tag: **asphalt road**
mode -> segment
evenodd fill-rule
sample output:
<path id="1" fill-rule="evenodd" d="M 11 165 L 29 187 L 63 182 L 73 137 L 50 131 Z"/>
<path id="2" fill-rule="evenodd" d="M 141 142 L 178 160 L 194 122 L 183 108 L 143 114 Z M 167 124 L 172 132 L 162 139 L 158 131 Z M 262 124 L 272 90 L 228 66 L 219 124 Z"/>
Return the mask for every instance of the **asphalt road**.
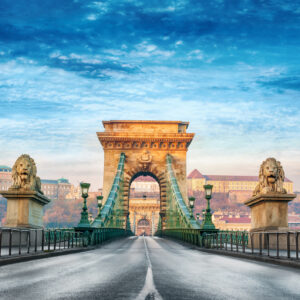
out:
<path id="1" fill-rule="evenodd" d="M 142 299 L 240 299 L 300 299 L 300 271 L 295 269 L 277 266 L 265 263 L 244 260 L 205 253 L 199 251 L 166 239 L 146 237 L 133 237 L 114 241 L 92 251 L 14 264 L 0 267 L 0 299 L 28 299 L 32 300 L 55 299 Z"/>

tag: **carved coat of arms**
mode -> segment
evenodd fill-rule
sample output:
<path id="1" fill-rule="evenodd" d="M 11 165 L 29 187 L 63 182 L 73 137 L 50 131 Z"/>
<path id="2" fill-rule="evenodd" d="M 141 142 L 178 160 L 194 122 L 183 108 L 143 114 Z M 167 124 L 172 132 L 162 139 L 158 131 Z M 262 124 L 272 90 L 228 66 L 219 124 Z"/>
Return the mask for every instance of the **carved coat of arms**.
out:
<path id="1" fill-rule="evenodd" d="M 138 159 L 139 164 L 141 167 L 143 171 L 148 171 L 149 169 L 149 167 L 152 161 L 152 156 L 149 151 L 145 150 L 144 150 L 141 155 Z"/>

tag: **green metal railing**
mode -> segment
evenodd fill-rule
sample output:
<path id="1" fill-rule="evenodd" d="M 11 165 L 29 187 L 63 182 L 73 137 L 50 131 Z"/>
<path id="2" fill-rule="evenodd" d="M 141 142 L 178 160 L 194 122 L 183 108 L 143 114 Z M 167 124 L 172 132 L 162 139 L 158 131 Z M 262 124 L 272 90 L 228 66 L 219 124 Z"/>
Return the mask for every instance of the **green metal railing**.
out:
<path id="1" fill-rule="evenodd" d="M 83 234 L 80 232 L 76 232 L 72 230 L 50 229 L 36 229 L 4 228 L 0 228 L 0 257 L 3 256 L 20 255 L 32 253 L 49 252 L 65 249 L 80 247 L 82 247 L 86 245 Z"/>
<path id="2" fill-rule="evenodd" d="M 90 244 L 93 245 L 97 245 L 101 244 L 106 241 L 112 239 L 119 237 L 126 236 L 131 236 L 132 234 L 132 232 L 125 229 L 115 228 L 103 228 L 99 229 L 94 229 L 90 237 Z"/>
<path id="3" fill-rule="evenodd" d="M 220 249 L 229 250 L 237 249 L 237 252 L 241 247 L 243 252 L 245 252 L 245 249 L 248 245 L 248 237 L 249 233 L 245 231 L 222 231 L 211 234 L 207 234 L 199 229 L 174 228 L 172 229 L 158 230 L 156 233 L 157 236 L 165 237 L 169 237 L 187 242 L 200 247 L 209 248 L 215 248 Z"/>
<path id="4" fill-rule="evenodd" d="M 235 244 L 242 246 L 244 242 L 247 247 L 248 245 L 248 232 L 246 231 L 232 231 L 226 230 L 228 231 L 219 231 L 217 237 L 217 238 L 225 243 L 231 243 L 231 241 Z"/>
<path id="5" fill-rule="evenodd" d="M 29 229 L 7 228 L 0 228 L 0 257 L 12 256 L 19 256 L 29 254 L 37 254 L 43 252 L 52 252 L 74 248 L 81 248 L 89 246 L 93 246 L 101 244 L 106 241 L 119 237 L 132 235 L 132 232 L 124 229 L 116 228 L 107 228 L 93 229 L 90 233 L 89 231 L 81 232 L 70 229 Z"/>

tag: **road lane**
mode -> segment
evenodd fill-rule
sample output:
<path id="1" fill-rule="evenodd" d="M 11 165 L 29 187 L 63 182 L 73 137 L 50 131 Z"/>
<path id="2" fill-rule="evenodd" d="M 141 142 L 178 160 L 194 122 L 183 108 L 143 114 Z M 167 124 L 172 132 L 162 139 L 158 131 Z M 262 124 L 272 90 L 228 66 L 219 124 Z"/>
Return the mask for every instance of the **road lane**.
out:
<path id="1" fill-rule="evenodd" d="M 206 253 L 178 243 L 173 241 L 159 238 L 147 239 L 148 248 L 153 270 L 155 284 L 163 299 L 300 299 L 300 271 L 293 269 L 270 264 Z"/>
<path id="2" fill-rule="evenodd" d="M 4 266 L 0 268 L 0 299 L 83 299 L 87 298 L 94 299 L 133 299 L 138 295 L 144 284 L 147 268 L 143 241 L 134 237 L 118 240 L 105 245 L 98 249 L 86 252 L 44 259 Z"/>
<path id="3" fill-rule="evenodd" d="M 0 299 L 104 299 L 162 299 L 300 299 L 300 271 L 280 266 L 205 253 L 184 245 L 166 239 L 146 237 L 132 237 L 114 241 L 92 251 L 44 259 L 4 266 L 0 267 Z"/>

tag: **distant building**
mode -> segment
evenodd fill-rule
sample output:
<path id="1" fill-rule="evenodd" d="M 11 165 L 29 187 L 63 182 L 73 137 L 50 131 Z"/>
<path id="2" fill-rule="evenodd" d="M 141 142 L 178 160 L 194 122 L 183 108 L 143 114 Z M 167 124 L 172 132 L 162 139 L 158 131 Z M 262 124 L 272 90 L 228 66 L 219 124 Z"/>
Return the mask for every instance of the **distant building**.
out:
<path id="1" fill-rule="evenodd" d="M 216 212 L 213 215 L 213 221 L 216 227 L 220 230 L 224 230 L 245 231 L 249 231 L 251 228 L 251 219 L 250 215 L 244 214 L 246 215 L 233 214 L 229 214 L 229 215 L 225 213 L 224 214 Z"/>
<path id="2" fill-rule="evenodd" d="M 258 183 L 258 176 L 243 176 L 221 175 L 202 175 L 196 168 L 187 176 L 188 187 L 189 191 L 204 191 L 203 185 L 209 184 L 213 185 L 213 192 L 218 193 L 227 193 L 231 191 L 253 191 Z M 285 177 L 284 186 L 285 190 L 286 189 L 288 193 L 293 193 L 293 182 Z"/>
<path id="3" fill-rule="evenodd" d="M 59 199 L 61 200 L 66 199 L 67 195 L 69 195 L 73 190 L 74 192 L 74 186 L 70 183 L 69 183 L 68 179 L 62 178 L 61 178 L 57 180 L 41 179 L 42 190 L 45 196 L 46 196 L 51 199 L 55 200 Z"/>
<path id="4" fill-rule="evenodd" d="M 130 197 L 136 198 L 140 198 L 144 196 L 146 196 L 149 198 L 159 198 L 159 196 L 160 190 L 159 185 L 155 179 L 150 176 L 140 176 L 135 179 L 132 183 L 130 189 Z"/>
<path id="5" fill-rule="evenodd" d="M 70 194 L 70 192 L 74 191 L 74 187 L 73 185 L 69 183 L 68 179 L 62 178 L 56 180 L 41 179 L 41 188 L 43 192 L 48 198 L 53 199 L 65 199 L 68 194 Z M 11 185 L 13 184 L 12 175 L 12 170 L 9 166 L 0 165 L 0 190 L 8 190 Z"/>
<path id="6" fill-rule="evenodd" d="M 132 187 L 135 191 L 136 192 L 159 192 L 159 186 L 156 180 L 150 176 L 140 176 L 134 180 L 131 185 L 131 189 Z"/>
<path id="7" fill-rule="evenodd" d="M 0 165 L 0 190 L 9 190 L 7 189 L 11 186 L 13 182 L 11 176 L 12 169 L 9 167 L 4 165 Z"/>
<path id="8" fill-rule="evenodd" d="M 295 230 L 299 230 L 300 228 L 300 215 L 298 215 L 294 213 L 288 215 L 288 224 L 289 228 Z"/>

